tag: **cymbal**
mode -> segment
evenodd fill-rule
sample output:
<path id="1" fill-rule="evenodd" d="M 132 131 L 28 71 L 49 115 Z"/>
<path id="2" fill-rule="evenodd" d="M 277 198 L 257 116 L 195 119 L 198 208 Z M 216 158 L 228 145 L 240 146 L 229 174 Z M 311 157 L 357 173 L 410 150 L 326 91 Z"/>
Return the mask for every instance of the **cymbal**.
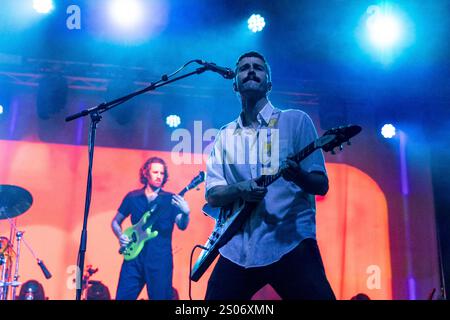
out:
<path id="1" fill-rule="evenodd" d="M 33 200 L 31 193 L 23 188 L 17 186 L 9 185 L 0 185 L 0 220 L 3 219 L 12 218 L 20 215 L 24 213 L 31 207 Z"/>

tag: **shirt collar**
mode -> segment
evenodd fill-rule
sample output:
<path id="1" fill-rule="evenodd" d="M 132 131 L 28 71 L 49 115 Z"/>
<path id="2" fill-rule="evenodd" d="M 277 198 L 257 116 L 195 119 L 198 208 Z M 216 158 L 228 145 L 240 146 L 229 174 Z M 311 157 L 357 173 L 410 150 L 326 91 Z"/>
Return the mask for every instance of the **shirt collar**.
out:
<path id="1" fill-rule="evenodd" d="M 272 116 L 274 109 L 273 105 L 268 101 L 258 114 L 257 117 L 257 121 L 259 122 L 260 126 L 262 125 L 267 127 Z M 242 121 L 242 111 L 239 117 L 235 120 L 236 125 L 234 129 L 234 132 L 239 129 L 244 128 Z"/>
<path id="2" fill-rule="evenodd" d="M 161 188 L 157 188 L 154 192 L 159 195 L 160 191 L 162 191 L 162 188 L 160 187 Z M 145 191 L 147 187 L 148 186 L 144 186 L 142 189 L 142 191 L 144 194 L 145 196 Z"/>

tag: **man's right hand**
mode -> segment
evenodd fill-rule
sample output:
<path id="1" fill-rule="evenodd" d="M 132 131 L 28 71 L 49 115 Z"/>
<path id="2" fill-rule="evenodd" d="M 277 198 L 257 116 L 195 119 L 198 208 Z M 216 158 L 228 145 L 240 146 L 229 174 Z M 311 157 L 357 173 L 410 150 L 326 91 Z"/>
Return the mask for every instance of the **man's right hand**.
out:
<path id="1" fill-rule="evenodd" d="M 127 246 L 130 241 L 130 239 L 126 236 L 128 235 L 122 234 L 119 239 L 120 245 L 122 247 L 123 247 Z"/>
<path id="2" fill-rule="evenodd" d="M 241 198 L 245 201 L 252 202 L 258 202 L 262 200 L 267 192 L 267 188 L 258 186 L 254 179 L 245 181 L 238 183 L 238 188 L 241 194 Z"/>

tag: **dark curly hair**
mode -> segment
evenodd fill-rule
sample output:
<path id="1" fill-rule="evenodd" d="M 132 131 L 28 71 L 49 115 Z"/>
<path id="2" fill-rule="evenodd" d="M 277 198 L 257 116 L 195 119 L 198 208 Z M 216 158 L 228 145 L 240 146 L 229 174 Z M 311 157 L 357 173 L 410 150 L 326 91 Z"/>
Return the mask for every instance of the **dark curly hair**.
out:
<path id="1" fill-rule="evenodd" d="M 168 169 L 166 164 L 164 160 L 158 157 L 151 157 L 144 163 L 139 172 L 140 178 L 140 182 L 146 186 L 147 186 L 148 182 L 146 175 L 150 174 L 149 173 L 148 171 L 152 163 L 158 163 L 163 165 L 164 169 L 164 177 L 162 183 L 162 188 L 168 180 L 169 175 L 168 174 Z"/>

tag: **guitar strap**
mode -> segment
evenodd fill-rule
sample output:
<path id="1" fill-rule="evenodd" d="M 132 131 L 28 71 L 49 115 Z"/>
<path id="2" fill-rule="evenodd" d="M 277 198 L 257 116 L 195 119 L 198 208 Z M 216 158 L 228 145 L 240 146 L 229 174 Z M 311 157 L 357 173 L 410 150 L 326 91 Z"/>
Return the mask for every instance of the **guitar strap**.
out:
<path id="1" fill-rule="evenodd" d="M 278 130 L 278 123 L 279 117 L 281 113 L 281 110 L 274 108 L 270 119 L 268 123 L 267 130 L 267 138 L 265 142 L 262 147 L 263 147 L 263 151 L 261 155 L 262 156 L 261 160 L 262 166 L 261 170 L 263 175 L 267 175 L 271 174 L 274 169 L 271 162 L 272 156 L 272 150 L 274 145 L 273 136 L 273 129 Z M 276 135 L 278 141 L 275 142 L 276 150 L 279 150 L 279 135 L 280 134 Z"/>
<path id="2" fill-rule="evenodd" d="M 159 206 L 159 203 L 161 200 L 159 192 L 158 195 L 152 201 L 148 202 L 147 211 L 149 211 L 151 215 L 150 216 L 151 225 L 154 225 L 157 221 L 161 213 L 155 214 L 155 213 Z"/>

